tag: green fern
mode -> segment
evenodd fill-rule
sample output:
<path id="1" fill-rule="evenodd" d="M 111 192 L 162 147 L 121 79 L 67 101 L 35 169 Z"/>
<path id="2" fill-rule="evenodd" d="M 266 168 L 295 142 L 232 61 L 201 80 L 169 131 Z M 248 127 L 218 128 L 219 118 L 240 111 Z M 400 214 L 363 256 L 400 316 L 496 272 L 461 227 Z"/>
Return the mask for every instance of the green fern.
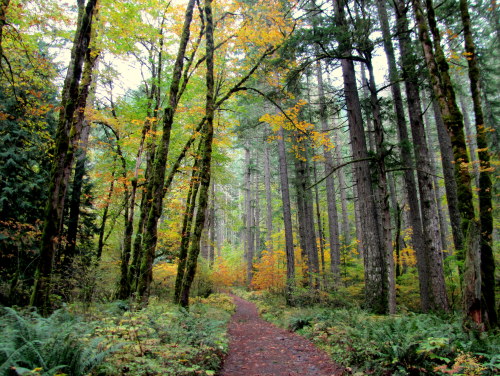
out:
<path id="1" fill-rule="evenodd" d="M 15 368 L 18 375 L 37 368 L 41 368 L 40 375 L 51 376 L 58 372 L 63 372 L 70 376 L 77 376 L 86 374 L 103 361 L 104 359 L 114 348 L 103 351 L 102 340 L 98 338 L 89 340 L 90 327 L 67 312 L 61 310 L 46 318 L 34 313 L 23 315 L 10 308 L 3 308 L 3 313 L 0 317 L 0 375 L 9 375 L 9 370 Z"/>

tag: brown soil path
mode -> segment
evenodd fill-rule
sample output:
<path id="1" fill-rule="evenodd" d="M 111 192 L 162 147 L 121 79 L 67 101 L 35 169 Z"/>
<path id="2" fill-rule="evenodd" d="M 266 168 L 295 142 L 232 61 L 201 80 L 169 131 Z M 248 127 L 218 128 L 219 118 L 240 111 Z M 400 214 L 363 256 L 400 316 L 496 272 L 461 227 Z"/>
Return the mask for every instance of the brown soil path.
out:
<path id="1" fill-rule="evenodd" d="M 309 341 L 304 338 L 277 327 L 261 319 L 254 304 L 233 295 L 237 309 L 231 320 L 229 327 L 230 342 L 229 347 L 229 352 L 220 375 L 225 376 L 333 376 L 343 375 L 341 368 L 333 363 L 325 352 L 318 349 Z"/>

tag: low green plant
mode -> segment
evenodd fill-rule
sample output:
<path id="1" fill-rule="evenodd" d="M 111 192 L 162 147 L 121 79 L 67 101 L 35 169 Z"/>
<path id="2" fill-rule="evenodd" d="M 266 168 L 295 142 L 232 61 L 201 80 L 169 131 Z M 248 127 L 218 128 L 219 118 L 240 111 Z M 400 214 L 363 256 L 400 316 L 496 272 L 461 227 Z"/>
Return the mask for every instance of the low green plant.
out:
<path id="1" fill-rule="evenodd" d="M 13 309 L 4 307 L 0 319 L 0 375 L 23 375 L 27 374 L 49 376 L 56 374 L 65 374 L 71 376 L 85 375 L 101 363 L 104 359 L 114 348 L 108 347 L 105 351 L 102 339 L 97 337 L 90 338 L 91 327 L 66 311 L 60 310 L 45 318 L 33 312 L 22 314 Z"/>
<path id="2" fill-rule="evenodd" d="M 432 314 L 404 314 L 393 316 L 375 316 L 357 307 L 331 308 L 321 303 L 306 307 L 287 307 L 284 302 L 269 294 L 261 292 L 258 294 L 246 292 L 244 297 L 256 303 L 263 317 L 282 327 L 295 331 L 311 340 L 330 354 L 333 360 L 356 373 L 379 375 L 402 375 L 435 374 L 444 372 L 468 375 L 491 375 L 498 374 L 500 370 L 500 358 L 498 351 L 500 347 L 500 339 L 496 332 L 484 333 L 464 330 L 461 316 L 440 316 Z"/>
<path id="3" fill-rule="evenodd" d="M 214 293 L 205 298 L 199 297 L 194 298 L 190 301 L 194 304 L 205 304 L 213 307 L 219 309 L 223 310 L 229 313 L 234 313 L 236 307 L 234 303 L 232 298 L 226 294 Z"/>
<path id="4" fill-rule="evenodd" d="M 96 332 L 110 341 L 123 344 L 122 348 L 106 360 L 98 369 L 97 374 L 101 376 L 130 375 L 136 376 L 147 375 L 170 375 L 175 376 L 202 375 L 214 375 L 222 363 L 222 359 L 228 348 L 228 339 L 226 333 L 230 313 L 234 311 L 234 305 L 228 296 L 219 294 L 214 296 L 193 299 L 193 303 L 188 310 L 172 305 L 156 303 L 138 311 L 127 311 L 120 315 L 109 316 L 100 321 L 100 325 L 96 328 Z"/>

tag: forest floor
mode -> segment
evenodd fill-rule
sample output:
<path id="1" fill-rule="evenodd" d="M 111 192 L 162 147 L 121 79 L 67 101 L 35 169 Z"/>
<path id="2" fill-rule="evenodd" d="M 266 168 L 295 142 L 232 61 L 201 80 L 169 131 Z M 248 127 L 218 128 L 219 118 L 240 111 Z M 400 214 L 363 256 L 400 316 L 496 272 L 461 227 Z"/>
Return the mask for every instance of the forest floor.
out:
<path id="1" fill-rule="evenodd" d="M 229 352 L 220 375 L 225 376 L 335 376 L 343 374 L 341 367 L 333 363 L 327 354 L 317 348 L 308 340 L 296 334 L 289 332 L 261 319 L 254 304 L 239 297 L 232 295 L 237 308 L 229 325 L 229 335 L 230 339 Z"/>

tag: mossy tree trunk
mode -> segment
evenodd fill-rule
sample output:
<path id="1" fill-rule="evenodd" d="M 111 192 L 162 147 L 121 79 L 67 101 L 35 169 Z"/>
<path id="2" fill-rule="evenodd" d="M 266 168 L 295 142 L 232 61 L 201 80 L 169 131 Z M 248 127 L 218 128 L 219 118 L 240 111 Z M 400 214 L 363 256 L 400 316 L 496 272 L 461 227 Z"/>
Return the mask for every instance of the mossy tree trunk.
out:
<path id="1" fill-rule="evenodd" d="M 307 267 L 307 281 L 309 287 L 315 289 L 319 289 L 319 268 L 318 251 L 316 239 L 316 234 L 314 226 L 313 195 L 310 188 L 311 183 L 308 159 L 308 146 L 304 135 L 298 133 L 298 131 L 294 131 L 294 141 L 297 146 L 297 152 L 303 154 L 299 156 L 294 155 L 295 177 L 295 183 L 297 199 L 297 217 L 299 225 L 299 233 L 301 246 Z"/>
<path id="2" fill-rule="evenodd" d="M 98 34 L 94 26 L 91 37 L 91 41 L 94 45 L 89 47 L 86 53 L 79 93 L 77 108 L 75 118 L 75 129 L 80 130 L 80 136 L 75 146 L 76 163 L 74 176 L 72 186 L 72 192 L 69 204 L 69 214 L 66 241 L 67 245 L 64 251 L 64 256 L 61 265 L 61 269 L 67 276 L 68 281 L 72 270 L 72 264 L 75 254 L 80 212 L 81 197 L 86 169 L 88 143 L 90 134 L 90 123 L 86 116 L 85 110 L 87 105 L 91 105 L 95 95 L 96 67 L 100 52 L 95 49 L 95 41 Z M 97 11 L 94 17 L 97 18 Z"/>
<path id="3" fill-rule="evenodd" d="M 74 118 L 78 105 L 79 91 L 85 57 L 88 52 L 92 31 L 93 17 L 97 7 L 98 0 L 89 0 L 85 7 L 83 0 L 79 0 L 80 14 L 67 74 L 62 92 L 61 107 L 56 135 L 56 142 L 49 186 L 48 200 L 45 211 L 38 266 L 35 274 L 34 283 L 30 304 L 39 308 L 43 314 L 47 314 L 51 309 L 50 299 L 53 264 L 57 244 L 61 241 L 60 234 L 65 199 L 70 173 L 74 158 L 75 148 L 80 136 L 81 129 L 76 129 Z"/>
<path id="4" fill-rule="evenodd" d="M 435 200 L 434 185 L 431 173 L 431 163 L 430 152 L 427 146 L 418 83 L 418 79 L 415 68 L 415 55 L 408 34 L 408 28 L 407 11 L 402 2 L 397 2 L 397 22 L 403 66 L 403 75 L 408 100 L 408 104 L 415 157 L 417 167 L 418 186 L 420 197 L 421 220 L 425 230 L 422 234 L 422 249 L 416 249 L 422 305 L 423 310 L 449 311 L 449 308 L 444 277 L 442 247 L 439 231 L 439 219 Z"/>
<path id="5" fill-rule="evenodd" d="M 403 176 L 406 194 L 410 211 L 409 217 L 412 228 L 412 244 L 417 256 L 417 266 L 419 278 L 419 284 L 421 300 L 421 304 L 424 311 L 429 309 L 428 303 L 427 268 L 424 256 L 424 242 L 422 218 L 420 212 L 415 175 L 413 170 L 415 165 L 412 155 L 410 139 L 408 133 L 407 124 L 404 112 L 403 99 L 400 86 L 397 81 L 399 78 L 394 48 L 392 42 L 387 10 L 385 0 L 377 0 L 377 7 L 383 35 L 384 48 L 387 56 L 389 71 L 389 77 L 392 84 L 391 89 L 394 102 L 398 138 L 400 145 L 400 157 L 405 169 Z M 408 59 L 414 56 L 406 56 L 411 51 L 407 51 L 410 42 L 407 30 L 406 5 L 396 4 L 397 26 L 402 59 Z M 408 102 L 410 100 L 407 89 Z M 410 109 L 410 116 L 414 115 Z M 405 82 L 411 78 L 406 77 Z"/>
<path id="6" fill-rule="evenodd" d="M 442 48 L 433 4 L 432 0 L 426 0 L 427 22 L 424 17 L 424 11 L 420 0 L 412 0 L 417 23 L 420 40 L 430 77 L 433 90 L 438 102 L 443 120 L 449 133 L 453 150 L 455 169 L 455 179 L 457 184 L 458 200 L 461 222 L 461 229 L 465 239 L 464 248 L 456 251 L 458 259 L 465 262 L 465 266 L 462 270 L 470 271 L 479 261 L 474 259 L 478 256 L 473 247 L 476 242 L 474 237 L 479 235 L 475 228 L 478 224 L 475 217 L 470 174 L 468 169 L 469 163 L 465 139 L 463 119 L 458 107 L 449 72 L 449 67 Z M 472 298 L 470 291 L 478 291 L 472 286 L 476 283 L 475 279 L 464 280 L 465 304 L 468 317 L 478 323 L 482 321 L 480 311 L 479 296 Z M 465 277 L 472 275 L 471 273 L 465 273 Z M 432 41 L 429 30 L 432 34 Z"/>
<path id="7" fill-rule="evenodd" d="M 181 242 L 178 257 L 178 264 L 174 294 L 174 303 L 180 304 L 180 299 L 186 265 L 192 229 L 194 215 L 200 182 L 200 165 L 201 161 L 200 154 L 200 147 L 198 149 L 193 167 L 186 202 L 186 208 L 184 213 L 181 234 Z"/>
<path id="8" fill-rule="evenodd" d="M 152 84 L 148 93 L 148 86 L 146 86 L 147 96 L 147 116 L 141 132 L 141 137 L 136 157 L 136 162 L 134 170 L 134 175 L 131 181 L 131 189 L 128 202 L 128 215 L 125 221 L 124 237 L 123 242 L 123 255 L 122 259 L 125 263 L 121 265 L 121 272 L 117 297 L 120 299 L 127 299 L 133 290 L 133 286 L 138 282 L 135 280 L 138 261 L 140 258 L 140 243 L 145 216 L 140 216 L 139 224 L 137 230 L 136 238 L 139 244 L 134 249 L 132 240 L 133 234 L 136 202 L 137 196 L 139 172 L 143 157 L 145 144 L 148 150 L 146 171 L 151 171 L 151 148 L 154 144 L 154 139 L 146 141 L 146 137 L 154 131 L 157 121 L 155 118 L 159 108 L 161 99 L 160 94 L 160 86 L 162 73 L 163 49 L 164 41 L 162 28 L 159 28 L 159 34 L 160 38 L 158 55 L 154 56 L 153 51 L 150 52 L 152 79 Z M 141 204 L 141 208 L 145 201 L 146 192 L 144 189 Z M 144 180 L 148 181 L 148 176 L 146 172 Z"/>
<path id="9" fill-rule="evenodd" d="M 180 294 L 180 304 L 187 308 L 189 304 L 189 293 L 195 275 L 200 248 L 200 240 L 205 221 L 206 210 L 208 206 L 211 174 L 211 169 L 212 149 L 214 130 L 215 98 L 214 75 L 214 26 L 212 12 L 212 0 L 205 0 L 204 10 L 206 21 L 206 66 L 207 70 L 206 75 L 206 123 L 201 141 L 202 145 L 201 154 L 200 177 L 200 189 L 196 217 L 194 224 L 194 229 L 190 239 L 190 246 Z"/>
<path id="10" fill-rule="evenodd" d="M 190 38 L 190 27 L 193 15 L 195 0 L 190 0 L 187 4 L 179 48 L 177 54 L 173 70 L 172 79 L 169 92 L 168 103 L 164 111 L 163 118 L 163 134 L 155 154 L 153 169 L 148 184 L 148 189 L 151 199 L 151 205 L 145 205 L 144 209 L 147 210 L 146 218 L 143 232 L 142 247 L 142 255 L 140 263 L 140 269 L 138 277 L 137 290 L 138 297 L 144 301 L 148 298 L 150 285 L 152 281 L 152 269 L 157 243 L 157 227 L 162 211 L 166 170 L 166 165 L 169 152 L 171 131 L 179 100 L 179 90 L 187 46 Z"/>
<path id="11" fill-rule="evenodd" d="M 480 74 L 476 51 L 472 33 L 472 27 L 469 13 L 467 0 L 460 0 L 460 7 L 462 22 L 464 29 L 465 50 L 467 55 L 469 77 L 475 117 L 476 134 L 478 150 L 478 155 L 480 163 L 479 170 L 479 189 L 478 193 L 479 199 L 480 230 L 481 280 L 481 293 L 483 318 L 484 322 L 491 326 L 497 326 L 497 318 L 495 298 L 495 262 L 492 247 L 493 217 L 492 194 L 492 187 L 490 158 L 484 122 L 484 118 L 481 101 L 480 78 Z"/>

